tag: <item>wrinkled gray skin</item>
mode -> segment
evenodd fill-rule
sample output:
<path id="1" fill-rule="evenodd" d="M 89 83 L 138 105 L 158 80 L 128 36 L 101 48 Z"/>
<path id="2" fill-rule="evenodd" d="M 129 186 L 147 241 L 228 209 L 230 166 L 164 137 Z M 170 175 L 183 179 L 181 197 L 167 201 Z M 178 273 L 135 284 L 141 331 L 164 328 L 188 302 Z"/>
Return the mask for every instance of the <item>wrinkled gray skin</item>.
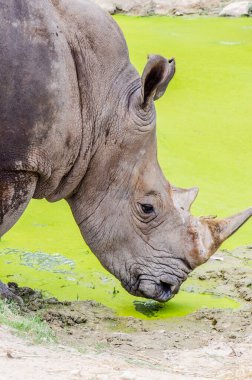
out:
<path id="1" fill-rule="evenodd" d="M 45 198 L 51 202 L 66 198 L 85 240 L 104 266 L 120 280 L 125 288 L 132 294 L 162 301 L 170 299 L 177 291 L 192 269 L 205 262 L 221 243 L 252 215 L 252 208 L 225 220 L 193 217 L 189 212 L 190 206 L 199 191 L 195 188 L 186 190 L 173 187 L 166 181 L 157 162 L 155 112 L 154 101 L 162 96 L 175 71 L 175 62 L 159 56 L 150 56 L 141 79 L 129 60 L 127 46 L 120 30 L 112 18 L 95 5 L 84 0 L 0 0 L 0 189 L 0 237 L 18 220 L 31 198 Z M 0 282 L 0 293 L 6 297 L 10 296 L 9 289 Z"/>

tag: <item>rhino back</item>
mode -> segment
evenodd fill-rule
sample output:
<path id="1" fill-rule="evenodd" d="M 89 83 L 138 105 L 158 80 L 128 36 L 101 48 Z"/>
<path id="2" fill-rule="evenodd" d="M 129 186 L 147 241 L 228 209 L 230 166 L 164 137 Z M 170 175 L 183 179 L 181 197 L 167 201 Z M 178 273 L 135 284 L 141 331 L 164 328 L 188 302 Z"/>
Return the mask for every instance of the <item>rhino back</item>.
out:
<path id="1" fill-rule="evenodd" d="M 80 142 L 81 124 L 79 108 L 79 96 L 75 73 L 74 64 L 72 63 L 70 50 L 50 2 L 46 0 L 35 1 L 23 0 L 0 0 L 0 84 L 0 168 L 12 170 L 26 170 L 37 171 L 45 181 L 50 178 L 50 188 L 55 188 L 63 175 L 68 171 L 78 154 Z M 74 125 L 74 131 L 68 127 Z"/>

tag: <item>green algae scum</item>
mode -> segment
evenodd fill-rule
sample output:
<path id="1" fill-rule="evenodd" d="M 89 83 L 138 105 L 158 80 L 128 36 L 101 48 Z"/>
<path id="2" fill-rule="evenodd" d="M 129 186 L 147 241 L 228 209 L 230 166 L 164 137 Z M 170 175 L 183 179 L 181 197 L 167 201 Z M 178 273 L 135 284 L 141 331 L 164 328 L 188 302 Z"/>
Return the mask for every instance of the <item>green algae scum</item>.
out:
<path id="1" fill-rule="evenodd" d="M 252 82 L 252 19 L 192 18 L 163 18 L 159 17 L 141 18 L 122 16 L 114 17 L 123 30 L 129 47 L 132 62 L 141 73 L 148 53 L 154 53 L 176 58 L 177 72 L 164 98 L 157 102 L 157 126 L 159 157 L 160 164 L 170 182 L 181 187 L 200 186 L 200 194 L 192 211 L 197 215 L 217 214 L 221 216 L 226 216 L 252 205 L 252 180 L 251 173 L 252 151 L 251 147 L 252 137 L 251 94 Z M 216 308 L 234 308 L 239 305 L 231 299 L 182 291 L 171 301 L 162 305 L 155 302 L 133 297 L 123 290 L 118 281 L 104 269 L 85 244 L 65 202 L 59 202 L 55 204 L 33 200 L 18 223 L 0 240 L 0 279 L 6 282 L 14 281 L 20 284 L 40 289 L 57 297 L 61 300 L 78 300 L 91 299 L 100 302 L 116 311 L 118 315 L 142 318 L 164 318 L 185 315 L 203 307 Z M 225 244 L 225 248 L 231 248 L 252 243 L 252 226 L 250 221 Z"/>

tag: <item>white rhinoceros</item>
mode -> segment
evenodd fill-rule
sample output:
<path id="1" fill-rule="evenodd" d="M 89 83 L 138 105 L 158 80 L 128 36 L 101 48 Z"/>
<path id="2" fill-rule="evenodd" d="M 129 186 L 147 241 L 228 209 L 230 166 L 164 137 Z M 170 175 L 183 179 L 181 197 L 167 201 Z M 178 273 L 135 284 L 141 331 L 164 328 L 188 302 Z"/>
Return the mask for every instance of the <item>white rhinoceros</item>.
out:
<path id="1" fill-rule="evenodd" d="M 208 260 L 224 240 L 240 227 L 252 214 L 252 208 L 232 217 L 223 220 L 193 217 L 189 211 L 199 189 L 182 189 L 174 187 L 165 179 L 157 161 L 155 101 L 162 96 L 175 72 L 175 61 L 151 54 L 141 78 L 130 62 L 127 47 L 121 31 L 114 20 L 96 5 L 84 0 L 0 0 L 0 210 L 0 237 L 17 222 L 31 198 L 45 198 L 49 201 L 67 200 L 83 236 L 94 253 L 105 267 L 119 279 L 124 287 L 132 294 L 161 301 L 169 300 L 194 268 Z M 0 282 L 0 294 L 10 298 L 11 294 L 7 286 Z"/>

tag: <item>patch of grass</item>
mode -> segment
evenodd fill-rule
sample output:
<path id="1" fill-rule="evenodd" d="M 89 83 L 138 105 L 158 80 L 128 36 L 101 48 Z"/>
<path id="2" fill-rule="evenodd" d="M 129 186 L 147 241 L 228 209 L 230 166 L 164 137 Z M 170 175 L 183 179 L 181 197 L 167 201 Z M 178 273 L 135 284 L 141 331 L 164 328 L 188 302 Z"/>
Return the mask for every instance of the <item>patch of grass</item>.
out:
<path id="1" fill-rule="evenodd" d="M 19 307 L 13 303 L 8 303 L 0 299 L 0 325 L 2 324 L 13 328 L 21 335 L 32 339 L 33 342 L 37 343 L 41 343 L 45 342 L 50 343 L 56 341 L 56 338 L 52 330 L 45 321 L 41 320 L 38 315 L 23 315 Z"/>

